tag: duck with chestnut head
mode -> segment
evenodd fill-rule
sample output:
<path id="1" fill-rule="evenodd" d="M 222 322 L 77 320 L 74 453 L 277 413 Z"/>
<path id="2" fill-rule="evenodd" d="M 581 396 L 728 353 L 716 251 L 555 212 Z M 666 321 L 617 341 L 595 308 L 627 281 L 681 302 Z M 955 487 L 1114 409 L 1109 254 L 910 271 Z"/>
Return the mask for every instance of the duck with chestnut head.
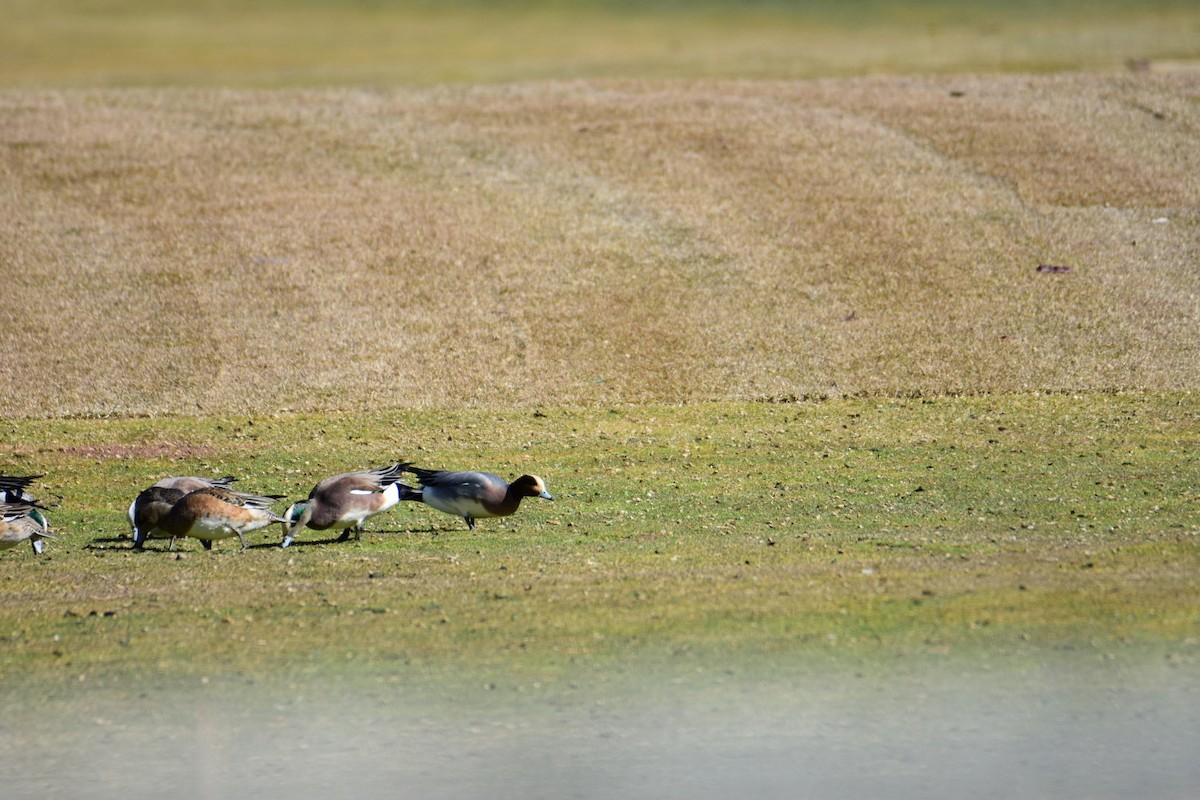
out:
<path id="1" fill-rule="evenodd" d="M 531 497 L 554 500 L 542 479 L 534 475 L 523 475 L 510 483 L 494 473 L 474 471 L 447 471 L 426 469 L 404 464 L 401 470 L 415 475 L 420 484 L 419 488 L 404 486 L 400 489 L 401 499 L 422 502 L 438 510 L 464 519 L 469 529 L 474 530 L 477 519 L 506 516 L 515 514 L 524 498 Z"/>

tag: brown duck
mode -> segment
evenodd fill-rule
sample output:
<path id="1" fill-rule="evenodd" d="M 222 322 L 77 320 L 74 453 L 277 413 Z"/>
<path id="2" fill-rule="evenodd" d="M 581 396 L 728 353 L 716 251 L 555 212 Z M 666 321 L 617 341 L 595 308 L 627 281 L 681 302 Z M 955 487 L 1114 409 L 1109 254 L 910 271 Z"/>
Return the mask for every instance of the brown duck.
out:
<path id="1" fill-rule="evenodd" d="M 227 487 L 236 480 L 232 475 L 214 479 L 192 476 L 172 476 L 160 480 L 140 493 L 131 504 L 127 514 L 132 531 L 135 550 L 143 547 L 149 531 L 155 528 L 158 522 L 180 498 L 189 492 L 213 486 Z M 174 536 L 170 546 L 174 547 Z"/>
<path id="2" fill-rule="evenodd" d="M 211 486 L 187 493 L 172 505 L 170 509 L 146 535 L 154 536 L 156 531 L 170 537 L 190 536 L 201 540 L 206 549 L 210 549 L 213 541 L 238 536 L 244 551 L 247 547 L 244 534 L 276 522 L 286 524 L 287 520 L 270 510 L 269 506 L 280 499 L 281 495 L 260 496 L 242 493 L 221 486 Z"/>
<path id="3" fill-rule="evenodd" d="M 401 474 L 402 464 L 397 463 L 387 467 L 344 473 L 325 478 L 314 486 L 306 500 L 293 504 L 283 515 L 291 524 L 281 544 L 284 549 L 291 544 L 296 533 L 305 527 L 320 531 L 335 528 L 344 529 L 338 541 L 346 541 L 353 529 L 356 539 L 361 537 L 362 525 L 365 520 L 390 508 L 400 501 L 400 487 L 396 483 Z"/>

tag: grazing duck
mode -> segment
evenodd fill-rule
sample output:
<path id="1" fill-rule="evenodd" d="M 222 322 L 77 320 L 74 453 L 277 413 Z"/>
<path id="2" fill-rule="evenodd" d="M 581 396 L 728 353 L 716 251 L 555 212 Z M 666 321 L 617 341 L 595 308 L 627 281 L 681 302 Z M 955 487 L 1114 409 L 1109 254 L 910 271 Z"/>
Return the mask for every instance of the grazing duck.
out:
<path id="1" fill-rule="evenodd" d="M 421 502 L 446 513 L 462 517 L 473 531 L 476 519 L 511 515 L 516 512 L 523 498 L 534 497 L 553 500 L 542 479 L 532 475 L 523 475 L 510 484 L 497 475 L 485 472 L 428 470 L 404 464 L 401 469 L 416 476 L 422 486 L 416 489 L 400 484 L 401 499 Z"/>
<path id="2" fill-rule="evenodd" d="M 135 549 L 139 549 L 144 545 L 148 532 L 155 527 L 159 519 L 169 511 L 171 506 L 189 492 L 213 486 L 227 487 L 236 480 L 232 475 L 213 479 L 191 476 L 175 476 L 162 479 L 141 492 L 130 505 L 127 514 L 132 531 Z M 173 536 L 171 546 L 175 544 Z"/>
<path id="3" fill-rule="evenodd" d="M 337 541 L 346 541 L 353 529 L 356 541 L 360 538 L 363 524 L 365 520 L 390 508 L 398 503 L 400 498 L 400 486 L 396 483 L 401 474 L 402 463 L 386 467 L 340 474 L 323 479 L 314 486 L 306 500 L 293 504 L 283 515 L 291 524 L 284 536 L 281 547 L 286 548 L 292 543 L 295 533 L 305 527 L 320 531 L 341 527 L 343 531 Z"/>
<path id="4" fill-rule="evenodd" d="M 244 551 L 247 547 L 244 534 L 276 522 L 286 524 L 287 520 L 269 509 L 269 505 L 281 499 L 282 495 L 261 496 L 242 493 L 220 486 L 209 486 L 188 493 L 174 503 L 170 508 L 147 533 L 148 538 L 157 532 L 170 537 L 189 536 L 200 539 L 206 549 L 211 549 L 213 541 L 237 535 Z"/>
<path id="5" fill-rule="evenodd" d="M 58 540 L 58 537 L 49 533 L 48 522 L 37 506 L 24 503 L 5 503 L 0 503 L 0 550 L 10 549 L 25 541 L 30 541 L 34 554 L 41 554 L 43 550 L 42 541 L 46 539 Z"/>
<path id="6" fill-rule="evenodd" d="M 152 486 L 142 491 L 133 502 L 129 511 L 133 535 L 133 549 L 142 549 L 150 532 L 155 530 L 159 522 L 171 509 L 176 502 L 188 493 L 180 489 Z M 176 537 L 170 537 L 171 541 L 169 549 L 173 549 Z"/>
<path id="7" fill-rule="evenodd" d="M 33 475 L 31 476 L 0 476 L 0 504 L 10 504 L 20 506 L 28 506 L 29 510 L 25 514 L 29 522 L 13 521 L 14 527 L 3 535 L 16 535 L 18 529 L 29 529 L 28 535 L 18 538 L 12 543 L 0 546 L 0 550 L 14 546 L 18 542 L 28 538 L 35 553 L 40 555 L 43 551 L 45 539 L 59 539 L 48 532 L 48 521 L 42 512 L 46 508 L 26 490 L 28 485 L 44 476 Z"/>

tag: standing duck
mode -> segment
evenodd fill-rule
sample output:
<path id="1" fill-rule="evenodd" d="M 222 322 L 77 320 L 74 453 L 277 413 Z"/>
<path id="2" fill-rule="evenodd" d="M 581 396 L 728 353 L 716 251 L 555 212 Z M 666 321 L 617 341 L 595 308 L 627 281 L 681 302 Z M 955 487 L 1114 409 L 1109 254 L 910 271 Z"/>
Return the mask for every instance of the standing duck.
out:
<path id="1" fill-rule="evenodd" d="M 416 476 L 421 485 L 417 490 L 401 484 L 401 500 L 420 501 L 440 511 L 463 518 L 470 530 L 474 530 L 476 519 L 511 515 L 516 512 L 523 498 L 536 497 L 553 500 L 542 479 L 532 475 L 523 475 L 510 484 L 497 475 L 485 472 L 428 470 L 404 464 L 401 469 Z"/>
<path id="2" fill-rule="evenodd" d="M 286 524 L 287 520 L 270 510 L 269 505 L 284 497 L 280 495 L 261 496 L 242 493 L 220 486 L 210 486 L 187 493 L 173 504 L 169 510 L 146 535 L 151 538 L 157 532 L 169 537 L 189 536 L 200 539 L 206 549 L 211 549 L 212 541 L 238 536 L 244 552 L 247 547 L 244 534 L 277 522 Z"/>
<path id="3" fill-rule="evenodd" d="M 5 503 L 0 503 L 0 550 L 12 549 L 24 541 L 29 541 L 35 554 L 42 554 L 42 540 L 47 539 L 57 540 L 59 538 L 49 533 L 47 520 L 38 506 L 22 503 Z"/>
<path id="4" fill-rule="evenodd" d="M 149 531 L 155 528 L 159 520 L 170 510 L 171 506 L 189 492 L 213 486 L 227 487 L 236 480 L 232 475 L 214 479 L 192 476 L 174 476 L 162 479 L 141 492 L 130 505 L 127 514 L 132 531 L 135 550 L 143 547 Z M 175 544 L 173 536 L 171 546 Z"/>
<path id="5" fill-rule="evenodd" d="M 280 546 L 286 548 L 292 543 L 295 533 L 305 527 L 320 531 L 336 528 L 344 529 L 337 541 L 346 541 L 353 529 L 357 541 L 361 536 L 363 521 L 390 508 L 399 502 L 401 485 L 397 484 L 403 465 L 398 463 L 387 467 L 339 474 L 323 479 L 314 486 L 306 500 L 295 503 L 283 515 L 291 523 Z"/>

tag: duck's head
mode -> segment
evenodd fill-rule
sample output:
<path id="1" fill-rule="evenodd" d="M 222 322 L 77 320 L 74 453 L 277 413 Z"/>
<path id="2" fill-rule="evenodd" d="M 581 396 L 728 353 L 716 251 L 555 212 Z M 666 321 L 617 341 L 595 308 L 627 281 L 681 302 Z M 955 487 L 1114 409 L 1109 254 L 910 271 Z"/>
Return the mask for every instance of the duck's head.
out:
<path id="1" fill-rule="evenodd" d="M 285 549 L 292 543 L 294 533 L 303 528 L 311 517 L 312 511 L 310 500 L 296 502 L 289 506 L 282 516 L 281 526 L 283 530 L 283 539 L 281 545 Z"/>
<path id="2" fill-rule="evenodd" d="M 314 513 L 314 507 L 311 500 L 305 500 L 294 503 L 284 512 L 283 516 L 286 533 L 289 537 L 297 531 L 305 527 Z"/>
<path id="3" fill-rule="evenodd" d="M 294 525 L 303 515 L 309 505 L 308 501 L 301 501 L 291 504 L 282 516 L 290 523 Z"/>
<path id="4" fill-rule="evenodd" d="M 540 477 L 532 475 L 523 475 L 511 484 L 516 490 L 519 496 L 524 497 L 538 497 L 548 500 L 554 500 L 553 496 L 549 493 L 544 482 Z"/>
<path id="5" fill-rule="evenodd" d="M 48 520 L 41 511 L 35 508 L 30 511 L 28 515 L 41 529 L 41 533 L 35 533 L 31 538 L 32 547 L 35 554 L 40 555 L 44 553 L 44 539 L 49 539 L 56 540 L 60 538 L 50 533 L 49 528 Z"/>

